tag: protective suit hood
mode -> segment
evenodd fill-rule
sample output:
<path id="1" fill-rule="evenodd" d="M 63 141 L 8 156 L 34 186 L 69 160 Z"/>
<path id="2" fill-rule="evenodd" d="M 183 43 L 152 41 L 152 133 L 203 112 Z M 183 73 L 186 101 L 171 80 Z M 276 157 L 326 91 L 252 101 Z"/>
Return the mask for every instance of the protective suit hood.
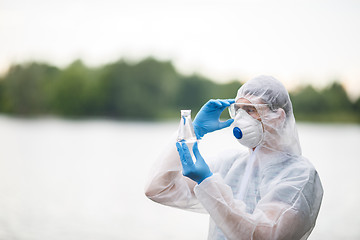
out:
<path id="1" fill-rule="evenodd" d="M 263 149 L 264 151 L 269 150 L 297 156 L 301 155 L 301 148 L 299 142 L 294 115 L 293 114 L 292 104 L 288 93 L 282 83 L 273 77 L 269 76 L 259 76 L 250 80 L 240 87 L 237 93 L 235 100 L 236 101 L 243 98 L 254 104 L 268 104 L 266 108 L 257 109 L 264 127 L 264 138 L 262 142 L 258 147 Z"/>

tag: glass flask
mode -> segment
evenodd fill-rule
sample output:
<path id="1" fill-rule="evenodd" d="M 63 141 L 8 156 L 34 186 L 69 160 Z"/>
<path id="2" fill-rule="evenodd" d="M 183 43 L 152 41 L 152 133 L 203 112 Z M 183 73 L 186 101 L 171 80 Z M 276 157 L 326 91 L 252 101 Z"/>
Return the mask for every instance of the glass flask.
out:
<path id="1" fill-rule="evenodd" d="M 181 117 L 178 132 L 178 136 L 177 141 L 180 142 L 193 143 L 198 140 L 197 139 L 194 130 L 191 118 L 191 110 L 181 110 Z"/>
<path id="2" fill-rule="evenodd" d="M 195 159 L 193 153 L 193 149 L 192 149 L 194 144 L 197 140 L 194 130 L 191 118 L 191 110 L 181 110 L 181 117 L 179 126 L 178 130 L 178 134 L 177 141 L 180 142 L 185 142 L 187 145 L 191 154 L 193 160 L 195 163 Z"/>

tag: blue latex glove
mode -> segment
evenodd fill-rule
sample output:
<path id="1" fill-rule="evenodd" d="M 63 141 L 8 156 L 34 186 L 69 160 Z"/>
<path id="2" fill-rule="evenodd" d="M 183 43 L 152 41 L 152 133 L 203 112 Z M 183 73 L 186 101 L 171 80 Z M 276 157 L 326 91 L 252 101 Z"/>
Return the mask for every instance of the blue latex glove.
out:
<path id="1" fill-rule="evenodd" d="M 196 116 L 193 122 L 194 130 L 196 135 L 199 140 L 207 133 L 222 129 L 230 126 L 234 120 L 230 119 L 224 122 L 219 121 L 220 116 L 224 109 L 236 101 L 234 99 L 230 99 L 224 100 L 219 99 L 217 100 L 211 99 L 202 107 Z"/>
<path id="2" fill-rule="evenodd" d="M 193 152 L 196 159 L 196 162 L 194 163 L 191 156 L 190 152 L 186 144 L 177 142 L 176 145 L 180 158 L 183 169 L 183 175 L 193 180 L 199 184 L 205 179 L 208 177 L 212 176 L 212 172 L 210 170 L 208 166 L 199 152 L 197 143 L 196 141 L 193 147 Z"/>

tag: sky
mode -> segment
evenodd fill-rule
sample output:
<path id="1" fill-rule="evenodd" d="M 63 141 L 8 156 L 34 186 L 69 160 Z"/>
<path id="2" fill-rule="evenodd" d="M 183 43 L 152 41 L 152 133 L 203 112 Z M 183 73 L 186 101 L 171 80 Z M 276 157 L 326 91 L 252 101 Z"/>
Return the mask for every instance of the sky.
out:
<path id="1" fill-rule="evenodd" d="M 0 0 L 0 73 L 4 75 L 11 64 L 29 61 L 44 61 L 60 67 L 64 67 L 77 59 L 81 59 L 89 66 L 98 66 L 123 58 L 133 61 L 138 61 L 150 55 L 160 60 L 171 60 L 179 71 L 184 74 L 198 73 L 219 82 L 226 82 L 236 78 L 244 81 L 261 74 L 272 75 L 282 81 L 289 90 L 301 85 L 308 84 L 321 88 L 336 80 L 340 80 L 352 98 L 360 97 L 360 0 L 240 0 L 234 1 L 220 0 L 52 0 Z"/>

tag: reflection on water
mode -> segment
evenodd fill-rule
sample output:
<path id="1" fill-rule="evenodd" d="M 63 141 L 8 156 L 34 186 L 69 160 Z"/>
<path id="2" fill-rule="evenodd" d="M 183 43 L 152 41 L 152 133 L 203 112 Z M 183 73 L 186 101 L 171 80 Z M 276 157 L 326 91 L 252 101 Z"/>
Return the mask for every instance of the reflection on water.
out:
<path id="1" fill-rule="evenodd" d="M 136 123 L 99 120 L 89 121 L 67 121 L 55 119 L 23 120 L 0 117 L 0 239 L 34 239 L 38 240 L 59 239 L 92 239 L 96 240 L 127 239 L 207 239 L 208 216 L 166 207 L 153 203 L 144 196 L 143 191 L 146 178 L 152 164 L 169 137 L 177 128 L 179 122 L 161 123 Z M 325 194 L 317 225 L 310 239 L 359 239 L 360 213 L 360 182 L 358 148 L 360 137 L 360 127 L 355 125 L 331 125 L 299 124 L 299 133 L 304 155 L 310 159 L 318 170 L 324 186 Z M 215 153 L 225 147 L 239 147 L 238 143 L 231 137 L 231 131 L 225 130 L 204 137 L 199 149 L 206 155 Z"/>

